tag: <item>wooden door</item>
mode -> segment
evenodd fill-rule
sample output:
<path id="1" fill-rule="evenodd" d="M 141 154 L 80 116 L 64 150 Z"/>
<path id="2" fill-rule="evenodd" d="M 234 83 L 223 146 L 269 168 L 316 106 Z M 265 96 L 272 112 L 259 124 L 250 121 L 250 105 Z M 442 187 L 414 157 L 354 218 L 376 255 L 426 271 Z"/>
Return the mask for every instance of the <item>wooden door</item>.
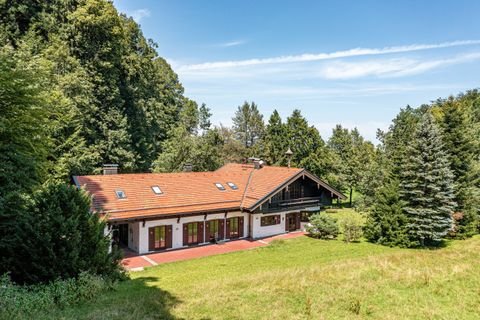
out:
<path id="1" fill-rule="evenodd" d="M 300 224 L 301 222 L 301 212 L 300 214 L 299 212 L 295 214 L 295 224 L 296 230 L 299 230 L 301 226 Z"/>
<path id="2" fill-rule="evenodd" d="M 238 220 L 239 218 L 238 227 L 238 237 L 241 238 L 244 236 L 244 217 L 239 217 Z"/>
<path id="3" fill-rule="evenodd" d="M 204 223 L 203 221 L 201 222 L 196 222 L 184 223 L 183 226 L 183 246 L 196 244 L 205 242 L 204 241 Z"/>
<path id="4" fill-rule="evenodd" d="M 162 226 L 158 226 L 149 228 L 149 251 L 161 250 L 172 247 L 172 225 Z"/>

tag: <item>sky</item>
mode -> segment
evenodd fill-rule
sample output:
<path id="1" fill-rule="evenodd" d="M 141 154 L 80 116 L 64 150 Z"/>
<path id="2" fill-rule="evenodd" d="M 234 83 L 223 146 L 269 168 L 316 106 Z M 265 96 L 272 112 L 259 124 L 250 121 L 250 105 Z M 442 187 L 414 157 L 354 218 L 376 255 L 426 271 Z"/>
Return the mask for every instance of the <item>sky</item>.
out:
<path id="1" fill-rule="evenodd" d="M 443 0 L 421 1 L 354 1 L 210 0 L 206 1 L 190 0 L 174 1 L 114 0 L 115 7 L 139 23 L 145 36 L 158 44 L 158 53 L 167 60 L 178 75 L 188 97 L 211 108 L 213 124 L 231 125 L 231 119 L 237 107 L 245 101 L 255 101 L 267 122 L 272 110 L 277 109 L 284 120 L 295 109 L 300 109 L 309 122 L 318 128 L 323 138 L 327 139 L 337 123 L 349 128 L 357 127 L 364 137 L 374 142 L 377 128 L 386 129 L 400 109 L 407 105 L 416 106 L 470 89 L 480 87 L 480 1 L 447 1 Z"/>

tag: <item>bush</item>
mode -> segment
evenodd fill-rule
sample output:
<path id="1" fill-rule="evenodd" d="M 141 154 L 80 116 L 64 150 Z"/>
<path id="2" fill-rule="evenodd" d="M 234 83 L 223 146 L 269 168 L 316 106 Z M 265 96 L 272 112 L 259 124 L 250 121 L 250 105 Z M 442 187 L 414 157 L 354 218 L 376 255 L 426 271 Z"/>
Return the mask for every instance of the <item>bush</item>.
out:
<path id="1" fill-rule="evenodd" d="M 97 275 L 81 272 L 77 279 L 57 280 L 48 284 L 34 285 L 27 286 L 14 284 L 6 274 L 0 277 L 0 319 L 19 319 L 23 318 L 28 319 L 37 317 L 39 312 L 45 312 L 54 308 L 63 308 L 84 301 L 90 300 L 102 292 L 113 288 L 114 282 Z"/>
<path id="2" fill-rule="evenodd" d="M 306 229 L 310 236 L 321 239 L 332 239 L 337 237 L 339 231 L 338 226 L 335 219 L 323 213 L 317 213 L 319 214 L 312 215 L 309 219 L 310 223 Z"/>
<path id="3" fill-rule="evenodd" d="M 109 252 L 110 240 L 104 233 L 106 223 L 98 214 L 90 211 L 91 199 L 85 192 L 69 185 L 52 183 L 45 186 L 31 196 L 33 201 L 19 221 L 18 237 L 21 239 L 16 244 L 15 256 L 8 270 L 13 281 L 19 284 L 28 284 L 49 283 L 58 279 L 64 279 L 77 278 L 82 271 L 117 279 L 123 277 L 123 270 L 119 262 L 121 258 L 120 251 L 116 248 Z"/>
<path id="4" fill-rule="evenodd" d="M 363 235 L 363 227 L 364 223 L 363 218 L 360 214 L 354 213 L 350 213 L 342 217 L 340 221 L 340 228 L 343 234 L 344 241 L 348 242 L 352 242 L 359 241 Z"/>

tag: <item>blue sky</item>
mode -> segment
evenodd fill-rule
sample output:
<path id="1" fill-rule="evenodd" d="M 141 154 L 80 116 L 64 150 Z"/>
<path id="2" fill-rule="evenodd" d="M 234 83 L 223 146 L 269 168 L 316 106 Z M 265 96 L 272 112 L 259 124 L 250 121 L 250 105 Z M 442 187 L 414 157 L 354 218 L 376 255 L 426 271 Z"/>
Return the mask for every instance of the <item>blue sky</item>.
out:
<path id="1" fill-rule="evenodd" d="M 185 88 L 186 95 L 200 103 L 205 102 L 213 111 L 213 123 L 230 125 L 235 108 L 246 100 L 256 102 L 267 120 L 274 108 L 285 118 L 296 108 L 300 109 L 310 122 L 318 128 L 324 138 L 328 138 L 334 125 L 338 123 L 350 128 L 357 127 L 366 138 L 374 141 L 377 128 L 385 129 L 400 109 L 408 104 L 414 106 L 480 86 L 480 18 L 480 1 L 298 1 L 243 0 L 231 1 L 208 1 L 186 0 L 180 1 L 114 0 L 115 7 L 139 22 L 146 37 L 153 39 L 159 45 L 158 53 L 169 61 Z"/>

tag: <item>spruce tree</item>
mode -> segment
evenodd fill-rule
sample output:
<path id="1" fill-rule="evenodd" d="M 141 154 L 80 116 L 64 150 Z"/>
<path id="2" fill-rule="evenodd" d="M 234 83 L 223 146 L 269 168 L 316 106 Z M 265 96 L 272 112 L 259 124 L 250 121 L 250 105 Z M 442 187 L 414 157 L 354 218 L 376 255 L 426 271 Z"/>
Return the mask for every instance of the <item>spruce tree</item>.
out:
<path id="1" fill-rule="evenodd" d="M 287 161 L 285 154 L 289 147 L 286 135 L 286 128 L 282 121 L 281 117 L 277 110 L 274 110 L 270 118 L 266 128 L 266 132 L 264 140 L 265 149 L 264 152 L 264 158 L 269 164 L 274 165 L 285 165 Z"/>
<path id="2" fill-rule="evenodd" d="M 407 157 L 403 162 L 400 175 L 401 179 L 400 186 L 400 198 L 405 201 L 404 211 L 408 218 L 407 229 L 412 240 L 421 246 L 438 244 L 447 234 L 452 226 L 452 214 L 456 205 L 454 201 L 453 178 L 447 153 L 445 152 L 441 134 L 431 113 L 427 111 L 422 117 L 415 131 L 413 140 L 406 153 Z"/>
<path id="3" fill-rule="evenodd" d="M 256 142 L 262 139 L 264 134 L 264 128 L 263 115 L 259 111 L 257 106 L 253 101 L 250 105 L 246 100 L 243 105 L 238 107 L 233 118 L 233 128 L 237 136 L 237 139 L 243 142 L 246 147 L 250 148 L 254 146 Z"/>
<path id="4" fill-rule="evenodd" d="M 376 194 L 375 203 L 367 218 L 364 229 L 364 236 L 371 242 L 377 243 L 388 246 L 397 246 L 406 247 L 410 246 L 407 224 L 408 220 L 403 208 L 405 204 L 400 198 L 399 193 L 399 182 L 395 179 L 391 179 L 388 183 L 381 187 Z"/>

